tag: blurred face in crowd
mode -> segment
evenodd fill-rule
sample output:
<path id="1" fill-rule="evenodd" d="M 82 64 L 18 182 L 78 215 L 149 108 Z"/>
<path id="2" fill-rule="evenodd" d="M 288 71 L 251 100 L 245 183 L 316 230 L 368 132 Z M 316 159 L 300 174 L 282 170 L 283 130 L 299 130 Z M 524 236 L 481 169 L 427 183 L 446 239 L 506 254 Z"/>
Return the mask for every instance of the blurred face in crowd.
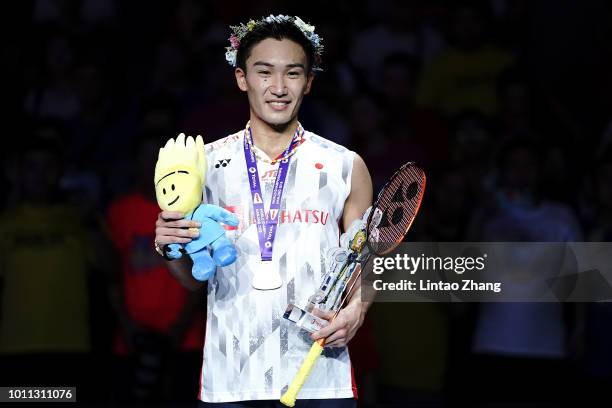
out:
<path id="1" fill-rule="evenodd" d="M 22 160 L 22 173 L 23 191 L 26 199 L 33 201 L 43 201 L 49 199 L 57 188 L 61 174 L 61 165 L 59 160 L 54 153 L 46 151 L 38 151 L 34 150 L 25 153 Z"/>
<path id="2" fill-rule="evenodd" d="M 509 152 L 505 162 L 504 176 L 507 187 L 512 190 L 524 192 L 535 192 L 539 175 L 539 168 L 538 159 L 535 153 L 528 148 L 521 148 L 519 147 Z"/>
<path id="3" fill-rule="evenodd" d="M 515 82 L 507 85 L 502 91 L 500 96 L 503 111 L 505 115 L 512 119 L 518 119 L 528 117 L 531 109 L 531 97 L 528 85 L 522 82 Z"/>
<path id="4" fill-rule="evenodd" d="M 453 29 L 456 45 L 461 48 L 466 49 L 471 49 L 479 46 L 482 40 L 484 27 L 483 24 L 483 17 L 480 11 L 472 7 L 461 7 L 455 12 L 453 24 Z"/>
<path id="5" fill-rule="evenodd" d="M 93 64 L 84 64 L 77 69 L 76 76 L 77 88 L 79 93 L 79 97 L 85 106 L 94 107 L 101 102 L 102 102 L 104 94 L 104 85 L 102 81 L 100 68 Z"/>
<path id="6" fill-rule="evenodd" d="M 381 122 L 383 118 L 383 115 L 375 101 L 367 96 L 363 95 L 355 98 L 352 103 L 351 110 L 351 122 L 354 126 L 354 132 L 361 134 L 371 134 L 380 130 Z"/>
<path id="7" fill-rule="evenodd" d="M 238 86 L 242 91 L 247 92 L 251 114 L 251 120 L 260 120 L 274 128 L 282 128 L 290 124 L 297 116 L 304 95 L 310 92 L 313 76 L 307 73 L 307 58 L 302 47 L 295 42 L 287 39 L 279 40 L 267 38 L 254 46 L 246 62 L 246 73 L 240 68 L 236 69 L 235 74 Z"/>
<path id="8" fill-rule="evenodd" d="M 412 76 L 413 74 L 407 66 L 400 64 L 387 64 L 383 69 L 383 94 L 388 101 L 395 102 L 406 102 L 411 100 L 415 89 L 415 84 Z"/>
<path id="9" fill-rule="evenodd" d="M 442 220 L 447 221 L 457 220 L 464 215 L 467 207 L 468 187 L 465 175 L 459 171 L 450 171 L 443 175 L 440 183 L 436 187 L 434 191 L 437 205 L 438 215 Z"/>
<path id="10" fill-rule="evenodd" d="M 485 119 L 479 115 L 465 115 L 457 124 L 451 139 L 452 147 L 451 151 L 453 158 L 456 162 L 469 161 L 478 162 L 482 162 L 482 158 L 488 154 L 488 148 L 491 139 L 491 135 L 488 129 Z"/>
<path id="11" fill-rule="evenodd" d="M 74 62 L 74 51 L 72 46 L 66 37 L 62 36 L 56 36 L 50 40 L 47 46 L 46 53 L 46 63 L 49 70 L 55 77 L 62 77 L 70 72 Z"/>

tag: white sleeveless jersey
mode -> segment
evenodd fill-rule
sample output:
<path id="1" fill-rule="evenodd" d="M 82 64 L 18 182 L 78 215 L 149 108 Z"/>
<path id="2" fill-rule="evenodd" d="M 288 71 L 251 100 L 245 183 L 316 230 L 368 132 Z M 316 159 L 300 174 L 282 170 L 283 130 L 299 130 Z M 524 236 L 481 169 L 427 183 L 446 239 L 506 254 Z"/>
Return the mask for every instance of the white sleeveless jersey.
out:
<path id="1" fill-rule="evenodd" d="M 215 277 L 209 281 L 206 336 L 199 398 L 208 402 L 222 402 L 246 400 L 279 399 L 296 373 L 312 344 L 309 334 L 282 317 L 288 304 L 293 303 L 303 308 L 320 283 L 324 271 L 322 255 L 328 247 L 339 245 L 339 226 L 345 201 L 350 191 L 354 152 L 310 132 L 305 132 L 304 141 L 291 158 L 278 217 L 279 223 L 273 249 L 272 262 L 277 266 L 283 281 L 282 288 L 263 292 L 252 288 L 251 282 L 260 252 L 243 148 L 244 130 L 206 146 L 208 170 L 205 192 L 205 201 L 231 210 L 241 221 L 237 228 L 227 228 L 226 233 L 237 249 L 238 259 L 234 264 L 217 270 Z M 356 396 L 347 348 L 326 348 L 299 395 L 301 399 L 346 398 Z M 273 165 L 257 161 L 266 215 L 268 211 L 278 164 Z"/>

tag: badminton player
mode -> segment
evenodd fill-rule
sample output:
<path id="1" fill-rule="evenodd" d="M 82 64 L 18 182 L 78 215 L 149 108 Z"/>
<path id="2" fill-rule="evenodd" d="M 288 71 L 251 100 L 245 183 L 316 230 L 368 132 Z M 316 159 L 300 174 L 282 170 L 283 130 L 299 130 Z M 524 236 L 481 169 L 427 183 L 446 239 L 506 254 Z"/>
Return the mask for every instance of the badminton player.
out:
<path id="1" fill-rule="evenodd" d="M 339 245 L 339 235 L 372 204 L 372 182 L 364 161 L 355 153 L 303 128 L 297 117 L 304 96 L 309 93 L 321 64 L 322 40 L 311 26 L 297 17 L 278 15 L 234 26 L 225 57 L 234 70 L 237 85 L 248 99 L 251 114 L 247 124 L 236 118 L 238 131 L 205 147 L 208 161 L 205 201 L 230 211 L 240 219 L 239 227 L 226 227 L 226 234 L 236 247 L 239 258 L 232 265 L 218 269 L 207 285 L 207 323 L 199 398 L 201 406 L 254 407 L 275 406 L 300 366 L 314 339 L 327 337 L 327 347 L 301 391 L 297 406 L 322 407 L 354 407 L 356 394 L 351 364 L 346 346 L 361 325 L 369 304 L 362 301 L 358 290 L 330 325 L 312 335 L 300 330 L 281 316 L 288 304 L 305 305 L 320 283 L 324 270 L 322 256 L 328 248 Z M 199 226 L 176 212 L 160 212 L 156 226 L 156 244 L 186 243 L 198 234 L 186 228 Z M 192 277 L 190 257 L 168 262 L 169 269 L 184 286 L 197 291 L 205 285 Z M 255 216 L 262 207 L 265 218 Z"/>

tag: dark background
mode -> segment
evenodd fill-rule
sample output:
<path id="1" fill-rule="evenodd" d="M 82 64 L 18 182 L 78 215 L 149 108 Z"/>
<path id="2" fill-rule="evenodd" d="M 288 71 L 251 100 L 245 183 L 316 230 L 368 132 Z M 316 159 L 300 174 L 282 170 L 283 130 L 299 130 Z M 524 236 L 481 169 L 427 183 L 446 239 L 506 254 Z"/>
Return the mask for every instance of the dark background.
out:
<path id="1" fill-rule="evenodd" d="M 294 2 L 43 0 L 2 4 L 2 61 L 0 71 L 3 136 L 2 157 L 0 308 L 0 385 L 78 385 L 80 401 L 100 405 L 180 403 L 189 407 L 197 394 L 205 302 L 172 286 L 172 296 L 165 294 L 172 282 L 151 247 L 156 210 L 151 181 L 156 152 L 163 141 L 180 133 L 203 134 L 207 143 L 244 128 L 249 106 L 223 56 L 232 25 L 273 13 L 297 15 L 314 26 L 324 39 L 323 72 L 317 75 L 312 94 L 305 99 L 299 118 L 306 128 L 357 151 L 367 163 L 377 189 L 402 162 L 417 161 L 428 171 L 428 187 L 418 220 L 406 239 L 429 241 L 497 240 L 502 241 L 609 241 L 612 235 L 612 100 L 611 5 L 604 0 L 376 1 Z M 612 310 L 604 305 L 587 304 L 502 306 L 425 304 L 376 304 L 351 347 L 363 406 L 573 406 L 595 397 L 604 398 L 612 377 Z M 173 315 L 149 319 L 170 308 Z"/>

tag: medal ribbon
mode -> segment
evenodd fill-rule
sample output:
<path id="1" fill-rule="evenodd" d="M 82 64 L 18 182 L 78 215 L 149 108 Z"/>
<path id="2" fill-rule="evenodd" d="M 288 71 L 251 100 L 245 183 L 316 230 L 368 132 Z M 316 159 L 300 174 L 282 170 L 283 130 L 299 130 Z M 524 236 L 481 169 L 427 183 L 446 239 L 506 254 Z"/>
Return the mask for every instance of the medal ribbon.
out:
<path id="1" fill-rule="evenodd" d="M 301 126 L 299 123 L 291 142 L 283 154 L 284 159 L 280 160 L 274 184 L 268 215 L 268 217 L 266 217 L 257 165 L 257 159 L 251 148 L 252 142 L 252 132 L 248 124 L 244 133 L 244 151 L 255 218 L 257 229 L 260 251 L 262 261 L 271 261 L 276 231 L 278 224 L 280 205 L 290 160 L 287 156 L 300 142 Z"/>

